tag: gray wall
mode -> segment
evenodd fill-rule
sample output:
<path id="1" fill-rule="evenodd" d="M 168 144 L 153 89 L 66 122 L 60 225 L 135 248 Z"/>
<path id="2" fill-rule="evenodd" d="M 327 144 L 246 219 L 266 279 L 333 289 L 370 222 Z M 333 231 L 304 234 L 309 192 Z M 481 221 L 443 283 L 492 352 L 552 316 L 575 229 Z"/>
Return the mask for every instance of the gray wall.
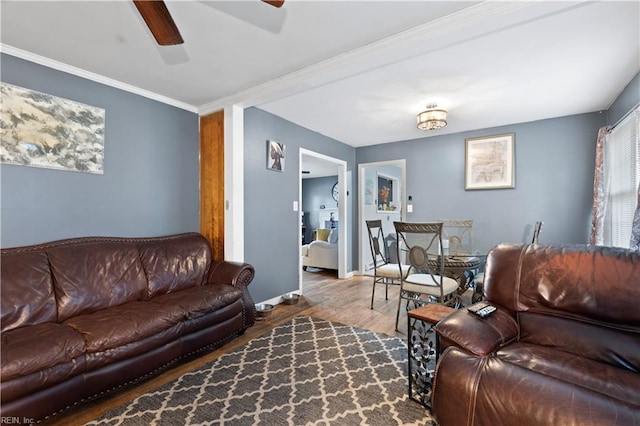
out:
<path id="1" fill-rule="evenodd" d="M 9 247 L 43 242 L 64 238 L 93 235 L 118 236 L 153 236 L 199 230 L 199 126 L 196 114 L 117 89 L 3 54 L 1 58 L 1 81 L 106 109 L 106 121 L 104 155 L 104 174 L 100 175 L 2 164 L 0 168 L 1 184 L 1 247 Z"/>
<path id="2" fill-rule="evenodd" d="M 334 210 L 338 209 L 336 201 L 332 198 L 332 189 L 334 185 L 338 180 L 338 176 L 311 178 L 302 180 L 302 200 L 301 205 L 305 215 L 306 234 L 305 241 L 311 241 L 312 231 L 320 226 L 319 223 L 321 206 L 324 206 L 323 209 L 330 209 Z"/>
<path id="3" fill-rule="evenodd" d="M 303 148 L 348 162 L 347 171 L 353 172 L 355 165 L 355 152 L 354 148 L 299 126 L 256 108 L 249 108 L 244 111 L 245 209 L 245 261 L 252 264 L 256 270 L 256 276 L 249 289 L 256 302 L 268 300 L 298 288 L 300 242 L 297 237 L 299 226 L 298 212 L 293 212 L 293 201 L 297 200 L 300 182 L 299 171 L 299 148 Z M 275 140 L 286 145 L 285 168 L 284 172 L 274 172 L 266 168 L 266 140 Z M 350 219 L 348 226 L 354 236 L 354 225 L 356 216 L 354 197 L 350 195 L 347 200 Z M 347 249 L 353 256 L 347 258 L 347 271 L 351 271 L 355 257 L 351 237 Z M 353 194 L 353 189 L 348 187 L 349 194 Z"/>
<path id="4" fill-rule="evenodd" d="M 359 148 L 356 153 L 357 164 L 394 159 L 406 159 L 406 196 L 413 196 L 414 213 L 407 213 L 407 221 L 426 221 L 441 218 L 461 219 L 466 218 L 474 219 L 474 241 L 487 248 L 501 242 L 530 242 L 532 226 L 538 219 L 545 222 L 540 238 L 541 243 L 588 243 L 592 197 L 595 142 L 598 128 L 604 125 L 605 114 L 592 113 L 467 132 Z M 516 184 L 514 189 L 464 191 L 464 170 L 465 138 L 476 137 L 515 132 Z"/>
<path id="5" fill-rule="evenodd" d="M 476 238 L 488 245 L 503 241 L 526 241 L 534 220 L 545 220 L 540 242 L 587 242 L 590 219 L 595 138 L 599 127 L 605 124 L 605 114 L 594 113 L 355 149 L 255 108 L 245 110 L 245 259 L 256 267 L 257 275 L 250 288 L 256 301 L 265 300 L 298 288 L 298 219 L 291 206 L 298 196 L 298 148 L 304 148 L 347 161 L 349 228 L 354 238 L 349 243 L 348 271 L 357 269 L 356 164 L 405 158 L 407 162 L 407 195 L 413 195 L 414 212 L 406 219 L 415 221 L 446 217 L 470 217 L 476 220 Z M 1 58 L 2 81 L 103 108 L 106 112 L 105 160 L 103 175 L 97 175 L 9 165 L 0 165 L 1 247 L 9 247 L 85 235 L 150 236 L 198 230 L 198 118 L 196 114 L 3 54 Z M 507 190 L 463 191 L 464 138 L 516 132 L 516 188 Z M 639 78 L 637 74 L 606 114 L 606 123 L 613 124 L 640 100 Z M 266 170 L 266 139 L 274 139 L 287 144 L 287 155 L 284 173 Z"/>
<path id="6" fill-rule="evenodd" d="M 638 73 L 629 83 L 608 109 L 607 114 L 607 124 L 611 126 L 615 124 L 628 113 L 631 109 L 640 104 L 640 73 Z"/>

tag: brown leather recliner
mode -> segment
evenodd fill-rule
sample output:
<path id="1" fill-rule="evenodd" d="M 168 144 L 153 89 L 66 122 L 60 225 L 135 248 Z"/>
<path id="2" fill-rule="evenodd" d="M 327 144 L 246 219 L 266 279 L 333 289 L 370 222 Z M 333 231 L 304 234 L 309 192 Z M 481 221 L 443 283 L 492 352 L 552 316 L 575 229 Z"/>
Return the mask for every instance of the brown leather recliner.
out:
<path id="1" fill-rule="evenodd" d="M 439 425 L 640 425 L 640 253 L 622 249 L 579 245 L 551 246 L 527 245 L 499 245 L 488 256 L 484 288 L 484 300 L 498 308 L 489 318 L 480 318 L 463 308 L 435 325 L 443 349 L 436 371 L 432 398 L 433 412 Z"/>
<path id="2" fill-rule="evenodd" d="M 75 404 L 146 376 L 180 358 L 208 347 L 218 346 L 238 335 L 254 324 L 256 310 L 246 287 L 254 277 L 254 269 L 250 264 L 213 261 L 209 244 L 201 234 L 192 233 L 156 238 L 110 238 L 98 237 L 71 239 L 33 246 L 4 249 L 0 252 L 1 294 L 0 300 L 1 344 L 0 384 L 2 419 L 19 419 L 24 423 L 37 421 Z"/>

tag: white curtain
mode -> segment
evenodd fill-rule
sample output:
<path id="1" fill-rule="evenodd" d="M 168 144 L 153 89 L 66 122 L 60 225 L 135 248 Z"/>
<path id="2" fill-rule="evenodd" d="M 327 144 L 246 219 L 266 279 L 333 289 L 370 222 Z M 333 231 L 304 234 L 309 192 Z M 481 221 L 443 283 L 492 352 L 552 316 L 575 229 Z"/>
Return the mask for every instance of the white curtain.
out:
<path id="1" fill-rule="evenodd" d="M 637 239 L 640 239 L 638 233 L 640 217 L 638 201 L 640 180 L 640 107 L 636 107 L 622 120 L 612 128 L 601 128 L 598 135 L 596 150 L 596 163 L 594 187 L 593 219 L 591 233 L 591 244 L 622 247 L 628 248 L 638 244 Z"/>

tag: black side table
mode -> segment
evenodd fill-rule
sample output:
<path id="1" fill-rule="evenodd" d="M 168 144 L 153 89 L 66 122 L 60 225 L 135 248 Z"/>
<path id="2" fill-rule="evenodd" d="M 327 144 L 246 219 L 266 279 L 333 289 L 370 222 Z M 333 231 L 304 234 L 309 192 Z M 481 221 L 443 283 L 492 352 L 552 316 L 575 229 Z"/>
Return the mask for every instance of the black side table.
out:
<path id="1" fill-rule="evenodd" d="M 408 312 L 408 365 L 409 387 L 409 397 L 415 400 L 430 409 L 431 403 L 432 380 L 434 376 L 439 351 L 437 335 L 432 326 L 456 310 L 454 308 L 432 303 Z"/>

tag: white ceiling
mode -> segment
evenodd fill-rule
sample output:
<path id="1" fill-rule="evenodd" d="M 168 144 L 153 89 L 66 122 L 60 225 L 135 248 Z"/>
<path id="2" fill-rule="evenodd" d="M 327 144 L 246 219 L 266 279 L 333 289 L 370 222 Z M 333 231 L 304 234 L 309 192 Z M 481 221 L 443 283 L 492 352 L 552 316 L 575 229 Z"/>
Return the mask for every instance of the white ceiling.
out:
<path id="1" fill-rule="evenodd" d="M 4 1 L 0 3 L 2 51 L 114 85 L 199 113 L 206 113 L 233 104 L 258 107 L 320 133 L 356 147 L 607 109 L 640 68 L 640 1 L 571 2 L 353 1 L 321 1 L 287 0 L 280 10 L 258 1 L 171 1 L 167 5 L 186 42 L 182 46 L 158 47 L 131 1 Z M 432 101 L 449 110 L 449 126 L 431 133 L 416 130 L 415 115 Z"/>

